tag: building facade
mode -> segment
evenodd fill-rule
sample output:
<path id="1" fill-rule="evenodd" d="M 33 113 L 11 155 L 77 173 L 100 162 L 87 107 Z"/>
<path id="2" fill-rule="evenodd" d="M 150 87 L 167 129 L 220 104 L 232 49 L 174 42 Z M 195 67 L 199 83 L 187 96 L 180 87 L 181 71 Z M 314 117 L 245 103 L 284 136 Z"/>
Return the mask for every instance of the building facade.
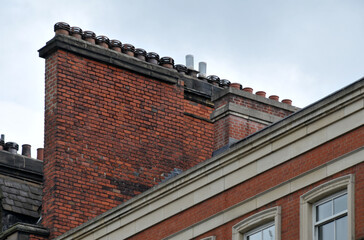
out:
<path id="1" fill-rule="evenodd" d="M 44 172 L 41 221 L 31 224 L 50 233 L 28 232 L 28 239 L 229 239 L 354 239 L 364 239 L 364 153 L 364 80 L 360 80 L 303 109 L 292 106 L 290 100 L 278 101 L 278 96 L 265 97 L 265 92 L 259 91 L 254 94 L 251 88 L 244 88 L 239 84 L 232 84 L 213 75 L 206 77 L 202 74 L 197 77 L 195 69 L 176 64 L 171 57 L 159 58 L 157 54 L 111 39 L 58 22 L 55 26 L 56 35 L 39 52 L 46 62 L 45 126 Z M 10 234 L 5 231 L 2 239 L 9 239 Z"/>

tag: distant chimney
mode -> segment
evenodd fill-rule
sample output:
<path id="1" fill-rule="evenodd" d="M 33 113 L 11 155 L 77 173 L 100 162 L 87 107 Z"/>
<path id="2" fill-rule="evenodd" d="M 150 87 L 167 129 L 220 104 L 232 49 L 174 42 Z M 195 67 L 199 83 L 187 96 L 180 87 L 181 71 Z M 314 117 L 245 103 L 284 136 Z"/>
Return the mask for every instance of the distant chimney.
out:
<path id="1" fill-rule="evenodd" d="M 29 157 L 30 159 L 31 155 L 31 145 L 27 144 L 23 144 L 22 147 L 22 155 L 25 156 Z"/>
<path id="2" fill-rule="evenodd" d="M 199 62 L 199 73 L 200 71 L 199 76 L 199 78 L 206 78 L 206 72 L 207 66 L 206 62 Z"/>

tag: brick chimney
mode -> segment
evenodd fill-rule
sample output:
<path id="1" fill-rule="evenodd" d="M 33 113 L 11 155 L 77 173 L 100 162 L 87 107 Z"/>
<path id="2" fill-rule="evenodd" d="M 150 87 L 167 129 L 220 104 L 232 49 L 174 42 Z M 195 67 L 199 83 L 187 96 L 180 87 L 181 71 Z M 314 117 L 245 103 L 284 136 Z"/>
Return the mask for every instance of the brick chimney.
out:
<path id="1" fill-rule="evenodd" d="M 170 57 L 160 57 L 157 53 L 138 50 L 136 55 L 133 45 L 123 44 L 118 40 L 108 41 L 107 36 L 97 37 L 93 31 L 82 32 L 81 28 L 71 27 L 78 32 L 69 34 L 69 25 L 61 22 L 55 26 L 56 35 L 39 52 L 40 56 L 46 60 L 45 105 L 44 191 L 42 213 L 44 226 L 51 230 L 51 239 L 114 207 L 159 183 L 173 171 L 187 169 L 211 157 L 213 151 L 242 138 L 279 119 L 294 111 L 293 107 L 229 86 L 230 82 L 225 79 L 221 80 L 216 76 L 205 79 L 199 79 L 194 75 L 185 74 L 185 67 L 174 69 L 174 60 Z"/>
<path id="2" fill-rule="evenodd" d="M 215 104 L 215 110 L 211 115 L 211 119 L 214 123 L 214 146 L 215 154 L 224 150 L 234 143 L 289 115 L 298 110 L 298 108 L 291 106 L 291 102 L 278 102 L 278 95 L 271 98 L 265 98 L 265 92 L 259 91 L 255 94 L 253 94 L 253 89 L 247 87 L 242 89 L 240 84 L 232 83 L 230 87 L 213 96 L 213 100 Z"/>
<path id="3" fill-rule="evenodd" d="M 58 31 L 56 36 L 40 50 L 40 56 L 46 59 L 44 178 L 43 224 L 51 230 L 51 239 L 112 208 L 161 182 L 166 175 L 175 169 L 185 170 L 209 158 L 213 149 L 213 123 L 208 119 L 213 110 L 213 104 L 202 94 L 185 92 L 185 83 L 189 84 L 195 80 L 186 76 L 181 80 L 182 74 L 171 68 L 173 58 L 165 57 L 162 66 L 147 62 L 142 59 L 71 36 Z M 201 83 L 202 89 L 206 89 L 207 83 Z M 205 90 L 211 93 L 211 88 Z"/>

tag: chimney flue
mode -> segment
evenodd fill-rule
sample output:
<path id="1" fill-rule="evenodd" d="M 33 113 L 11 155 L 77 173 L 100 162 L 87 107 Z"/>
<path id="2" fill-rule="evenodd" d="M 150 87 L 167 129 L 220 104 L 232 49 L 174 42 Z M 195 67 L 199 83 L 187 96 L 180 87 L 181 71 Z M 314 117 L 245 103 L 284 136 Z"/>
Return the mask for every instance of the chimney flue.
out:
<path id="1" fill-rule="evenodd" d="M 25 156 L 29 157 L 30 159 L 31 155 L 31 145 L 27 144 L 23 144 L 22 147 L 22 155 Z"/>
<path id="2" fill-rule="evenodd" d="M 42 160 L 43 162 L 44 156 L 44 148 L 38 148 L 37 151 L 37 158 L 38 160 Z"/>

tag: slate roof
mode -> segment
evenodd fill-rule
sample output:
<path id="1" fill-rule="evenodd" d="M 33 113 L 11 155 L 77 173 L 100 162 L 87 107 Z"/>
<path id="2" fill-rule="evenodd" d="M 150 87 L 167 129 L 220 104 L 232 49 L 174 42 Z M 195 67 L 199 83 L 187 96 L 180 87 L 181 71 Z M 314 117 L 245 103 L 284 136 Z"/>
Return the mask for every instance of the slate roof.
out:
<path id="1" fill-rule="evenodd" d="M 1 201 L 2 206 L 5 210 L 32 217 L 36 218 L 40 218 L 40 207 L 42 203 L 42 189 L 41 185 L 34 184 L 16 180 L 11 178 L 5 177 L 0 177 Z"/>

